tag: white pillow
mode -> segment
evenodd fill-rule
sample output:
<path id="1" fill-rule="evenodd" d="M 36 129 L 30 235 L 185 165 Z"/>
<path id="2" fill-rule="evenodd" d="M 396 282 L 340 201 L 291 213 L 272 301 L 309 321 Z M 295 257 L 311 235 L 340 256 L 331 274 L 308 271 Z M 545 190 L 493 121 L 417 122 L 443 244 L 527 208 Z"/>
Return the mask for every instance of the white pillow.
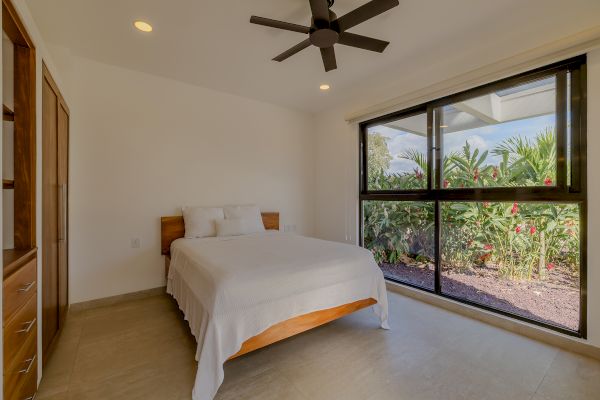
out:
<path id="1" fill-rule="evenodd" d="M 250 224 L 253 225 L 248 228 L 255 232 L 261 232 L 265 230 L 260 210 L 258 206 L 254 205 L 247 205 L 245 206 L 228 206 L 224 207 L 224 211 L 225 219 L 241 219 L 246 220 L 245 224 Z"/>
<path id="2" fill-rule="evenodd" d="M 224 220 L 224 212 L 222 208 L 210 207 L 182 207 L 185 229 L 185 238 L 193 238 L 212 237 L 216 236 L 216 229 L 215 220 Z"/>
<path id="3" fill-rule="evenodd" d="M 226 236 L 234 236 L 243 235 L 260 232 L 264 231 L 264 226 L 258 227 L 254 219 L 236 218 L 230 219 L 216 220 L 216 226 L 217 236 L 221 237 Z"/>

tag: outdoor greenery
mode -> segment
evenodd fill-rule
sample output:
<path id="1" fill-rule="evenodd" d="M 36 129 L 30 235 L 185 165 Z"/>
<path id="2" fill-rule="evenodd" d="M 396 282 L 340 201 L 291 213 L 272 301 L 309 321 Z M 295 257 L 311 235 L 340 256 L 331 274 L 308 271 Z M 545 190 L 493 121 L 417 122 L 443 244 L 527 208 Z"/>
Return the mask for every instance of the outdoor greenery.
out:
<path id="1" fill-rule="evenodd" d="M 513 279 L 544 279 L 549 270 L 559 267 L 575 275 L 579 274 L 579 208 L 578 204 L 482 202 L 444 202 L 441 206 L 442 232 L 442 264 L 445 270 L 464 272 L 485 264 L 495 266 L 502 276 Z M 500 162 L 492 164 L 487 151 L 481 152 L 472 148 L 467 141 L 460 152 L 448 154 L 443 159 L 443 187 L 447 189 L 481 187 L 552 186 L 556 176 L 556 135 L 552 129 L 546 129 L 532 140 L 518 136 L 511 137 L 493 148 L 491 152 Z M 434 206 L 433 202 L 389 201 L 365 201 L 364 206 L 364 243 L 374 254 L 378 262 L 405 263 L 409 260 L 419 263 L 432 263 L 434 256 Z M 398 157 L 415 162 L 415 171 L 404 173 L 387 173 L 392 159 L 382 134 L 369 134 L 368 171 L 369 188 L 373 190 L 400 189 L 426 189 L 427 164 L 425 155 L 410 149 Z"/>

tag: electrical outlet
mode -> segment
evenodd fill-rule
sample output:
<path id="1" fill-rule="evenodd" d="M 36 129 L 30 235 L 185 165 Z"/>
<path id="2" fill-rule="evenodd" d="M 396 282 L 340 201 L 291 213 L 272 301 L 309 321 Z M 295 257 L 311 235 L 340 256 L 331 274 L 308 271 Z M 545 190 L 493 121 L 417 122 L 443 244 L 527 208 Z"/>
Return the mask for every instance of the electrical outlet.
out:
<path id="1" fill-rule="evenodd" d="M 296 232 L 296 225 L 294 224 L 288 224 L 284 225 L 284 232 Z"/>
<path id="2" fill-rule="evenodd" d="M 140 239 L 138 238 L 135 238 L 131 239 L 131 248 L 140 248 Z"/>

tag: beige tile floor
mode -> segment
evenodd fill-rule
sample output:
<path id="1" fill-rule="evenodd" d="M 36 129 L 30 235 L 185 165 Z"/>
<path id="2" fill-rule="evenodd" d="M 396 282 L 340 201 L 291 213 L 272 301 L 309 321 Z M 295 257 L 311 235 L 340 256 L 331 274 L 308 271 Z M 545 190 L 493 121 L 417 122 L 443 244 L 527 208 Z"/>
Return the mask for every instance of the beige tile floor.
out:
<path id="1" fill-rule="evenodd" d="M 225 380 L 215 399 L 291 399 L 345 399 L 445 400 L 462 399 L 555 400 L 600 399 L 600 362 L 555 348 L 390 292 L 391 331 L 378 330 L 377 320 L 369 310 L 364 310 L 319 328 L 226 363 Z M 37 400 L 83 400 L 110 399 L 179 400 L 190 399 L 196 369 L 194 358 L 195 343 L 174 302 L 165 295 L 70 314 L 55 351 L 45 370 Z"/>

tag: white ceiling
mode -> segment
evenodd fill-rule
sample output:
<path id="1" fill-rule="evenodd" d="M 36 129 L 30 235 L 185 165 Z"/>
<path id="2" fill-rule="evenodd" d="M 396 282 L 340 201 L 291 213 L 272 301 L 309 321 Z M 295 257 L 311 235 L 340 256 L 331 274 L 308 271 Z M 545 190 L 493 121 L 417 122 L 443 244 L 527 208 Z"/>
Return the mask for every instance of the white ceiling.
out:
<path id="1" fill-rule="evenodd" d="M 390 41 L 392 45 L 382 54 L 336 45 L 338 71 L 324 72 L 318 48 L 311 47 L 282 63 L 272 62 L 271 58 L 304 39 L 305 35 L 249 24 L 250 15 L 257 15 L 307 25 L 310 18 L 309 0 L 26 0 L 43 36 L 51 45 L 67 47 L 74 54 L 103 62 L 178 80 L 230 93 L 314 112 L 345 101 L 350 96 L 371 96 L 392 83 L 396 85 L 416 69 L 429 67 L 432 62 L 437 64 L 459 60 L 468 70 L 480 60 L 490 60 L 490 53 L 506 56 L 597 26 L 600 22 L 600 0 L 400 0 L 400 6 L 350 30 L 354 32 Z M 337 0 L 333 8 L 339 16 L 367 2 L 367 0 Z M 154 31 L 148 35 L 138 32 L 132 27 L 132 20 L 144 19 L 153 25 Z M 322 93 L 317 89 L 322 82 L 333 86 L 330 92 Z"/>

